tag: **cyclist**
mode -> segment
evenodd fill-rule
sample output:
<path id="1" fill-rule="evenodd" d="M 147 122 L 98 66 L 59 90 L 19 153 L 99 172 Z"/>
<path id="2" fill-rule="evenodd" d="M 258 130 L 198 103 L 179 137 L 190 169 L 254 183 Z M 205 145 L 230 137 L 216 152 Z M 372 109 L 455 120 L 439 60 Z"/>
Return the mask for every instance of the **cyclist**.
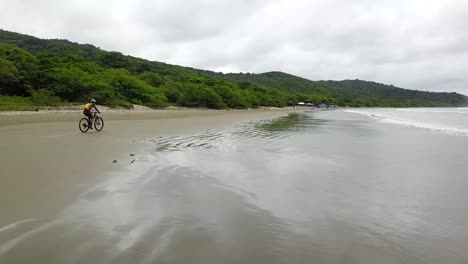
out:
<path id="1" fill-rule="evenodd" d="M 96 105 L 96 101 L 95 99 L 91 99 L 89 103 L 87 103 L 84 107 L 83 113 L 88 119 L 88 125 L 90 129 L 93 129 L 92 125 L 94 122 L 95 117 L 95 116 L 97 116 L 90 111 L 94 108 L 98 113 L 102 113 L 96 108 L 95 103 Z"/>

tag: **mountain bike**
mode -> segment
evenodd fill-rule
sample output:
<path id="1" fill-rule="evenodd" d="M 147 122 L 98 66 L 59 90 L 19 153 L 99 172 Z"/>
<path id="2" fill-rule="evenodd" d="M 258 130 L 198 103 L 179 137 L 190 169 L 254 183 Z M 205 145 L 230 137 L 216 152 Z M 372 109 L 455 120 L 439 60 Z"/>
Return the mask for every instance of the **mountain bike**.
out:
<path id="1" fill-rule="evenodd" d="M 93 118 L 94 116 L 94 122 L 93 127 L 96 131 L 100 131 L 102 130 L 104 126 L 104 122 L 102 118 L 98 116 L 96 112 L 91 112 L 92 116 Z M 90 128 L 91 123 L 91 119 L 87 117 L 83 118 L 79 121 L 79 128 L 82 133 L 86 133 Z"/>

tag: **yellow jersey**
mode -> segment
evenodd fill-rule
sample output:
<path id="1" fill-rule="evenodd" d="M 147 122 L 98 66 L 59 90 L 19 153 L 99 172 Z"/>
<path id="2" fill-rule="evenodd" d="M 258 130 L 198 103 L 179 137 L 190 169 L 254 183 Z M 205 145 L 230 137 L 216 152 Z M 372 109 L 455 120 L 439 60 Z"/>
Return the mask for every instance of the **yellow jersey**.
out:
<path id="1" fill-rule="evenodd" d="M 86 111 L 90 111 L 91 109 L 92 107 L 93 109 L 94 104 L 92 103 L 88 103 L 85 105 L 85 109 Z"/>

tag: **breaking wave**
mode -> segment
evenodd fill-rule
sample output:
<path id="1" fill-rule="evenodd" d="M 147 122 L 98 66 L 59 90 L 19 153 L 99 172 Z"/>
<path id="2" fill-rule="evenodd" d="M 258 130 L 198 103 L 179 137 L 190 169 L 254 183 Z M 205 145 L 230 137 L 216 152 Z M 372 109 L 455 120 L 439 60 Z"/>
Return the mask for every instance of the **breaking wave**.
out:
<path id="1" fill-rule="evenodd" d="M 451 114 L 464 113 L 468 114 L 468 111 L 463 112 L 459 112 L 453 111 L 454 107 L 451 112 L 448 110 L 446 111 L 434 109 L 396 109 L 396 111 L 391 111 L 379 112 L 371 110 L 345 110 L 345 112 L 359 114 L 367 116 L 381 123 L 392 124 L 403 126 L 428 130 L 447 134 L 463 136 L 468 136 L 468 128 L 455 126 L 446 124 L 442 124 L 436 121 L 432 122 L 423 121 L 411 119 L 406 117 L 399 116 L 397 112 L 414 112 L 431 114 L 432 113 L 442 113 Z"/>

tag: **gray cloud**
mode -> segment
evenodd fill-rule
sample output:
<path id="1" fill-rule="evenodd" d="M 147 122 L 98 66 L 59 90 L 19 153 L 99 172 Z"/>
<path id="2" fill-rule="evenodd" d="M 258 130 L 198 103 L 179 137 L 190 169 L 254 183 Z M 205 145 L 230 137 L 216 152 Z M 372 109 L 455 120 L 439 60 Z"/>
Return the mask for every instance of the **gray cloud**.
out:
<path id="1" fill-rule="evenodd" d="M 105 0 L 101 1 L 83 0 L 20 0 L 14 1 L 0 0 L 0 28 L 47 38 L 66 38 L 74 41 L 94 44 L 104 49 L 115 50 L 132 55 L 174 64 L 227 72 L 263 72 L 273 70 L 280 70 L 311 79 L 363 79 L 381 82 L 412 89 L 439 91 L 456 91 L 468 95 L 468 78 L 465 73 L 468 69 L 468 21 L 466 17 L 467 1 L 455 0 L 437 1 L 433 0 L 387 1 L 360 0 L 356 1 L 339 0 L 319 1 L 297 0 L 241 0 L 237 1 L 219 0 L 166 0 L 144 1 Z"/>

